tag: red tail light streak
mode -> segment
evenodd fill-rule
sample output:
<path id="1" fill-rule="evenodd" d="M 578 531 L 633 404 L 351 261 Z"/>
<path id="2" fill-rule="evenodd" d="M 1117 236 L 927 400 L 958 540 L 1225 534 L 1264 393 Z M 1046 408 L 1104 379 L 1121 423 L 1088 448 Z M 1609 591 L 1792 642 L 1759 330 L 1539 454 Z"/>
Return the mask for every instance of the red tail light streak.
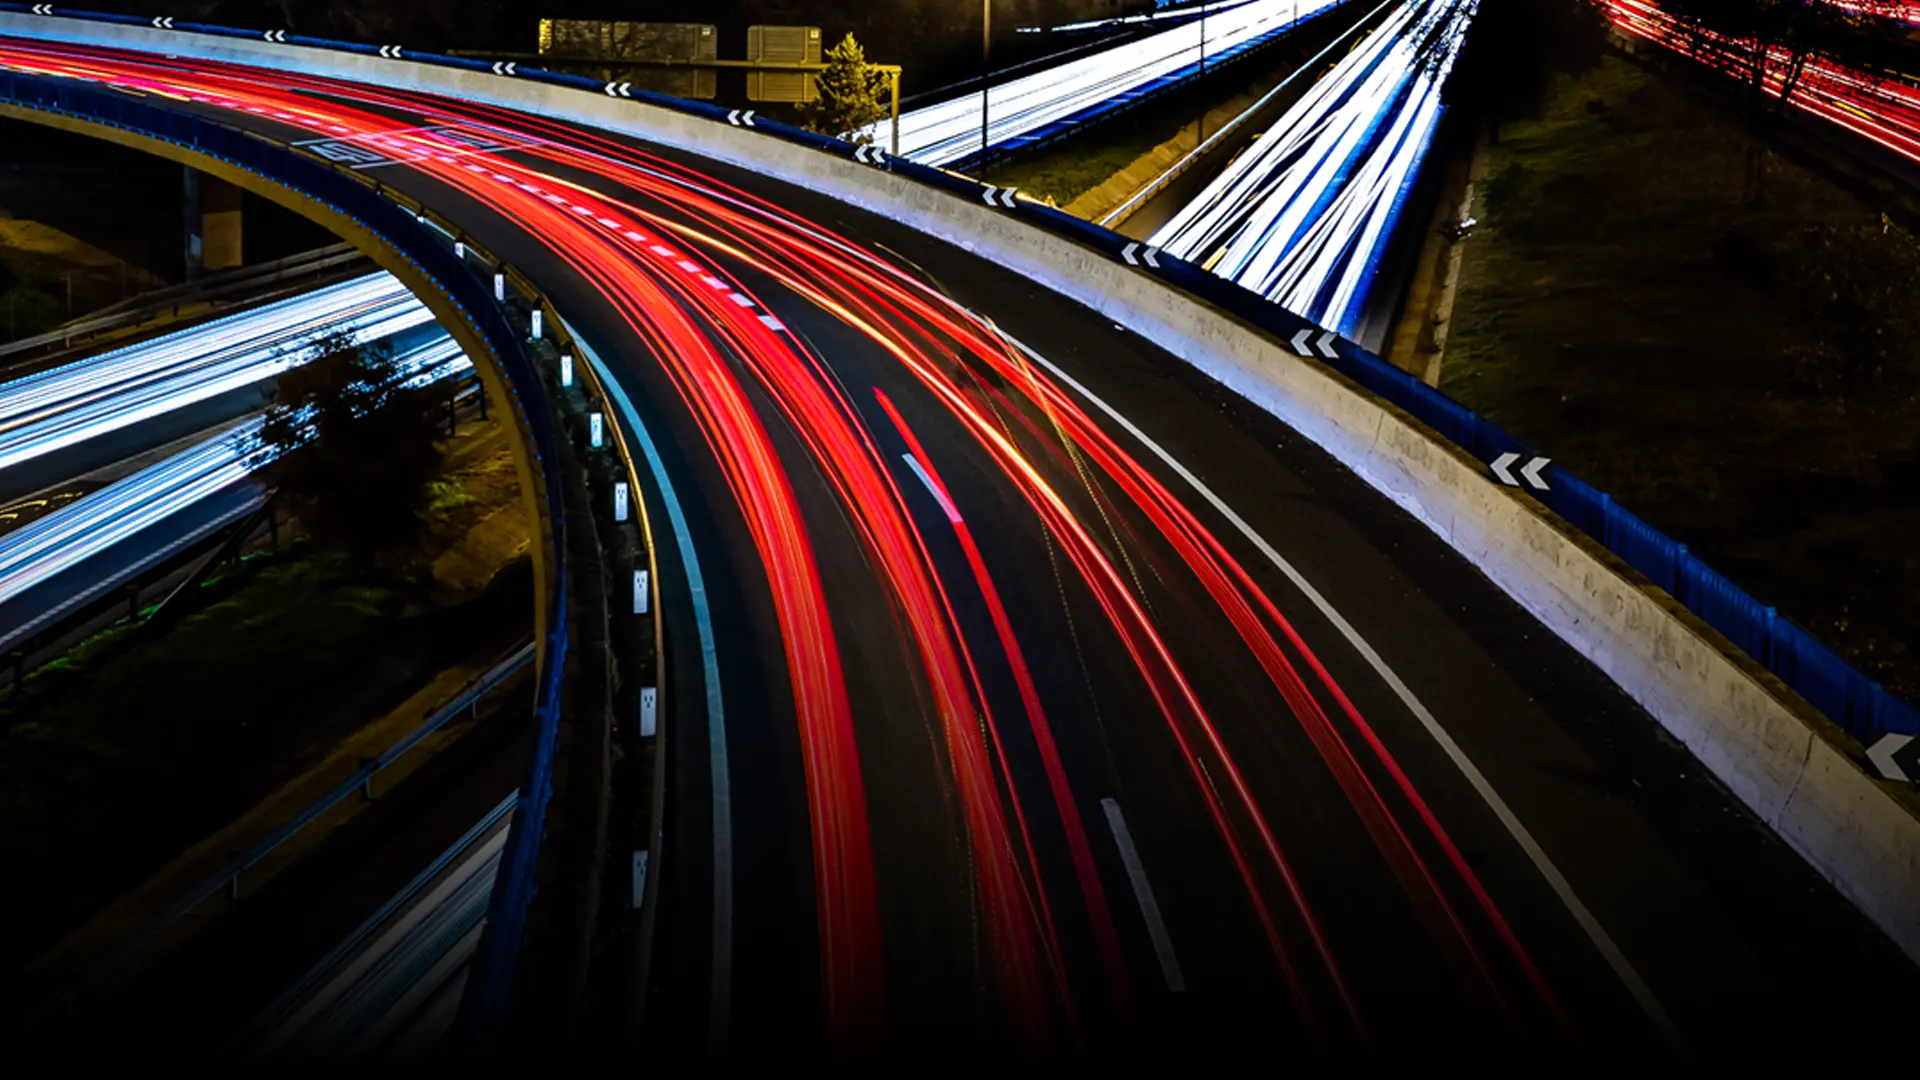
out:
<path id="1" fill-rule="evenodd" d="M 827 1027 L 849 1045 L 882 1028 L 886 980 L 868 793 L 833 598 L 823 586 L 816 532 L 795 492 L 797 468 L 823 480 L 886 594 L 941 744 L 984 931 L 994 998 L 1034 1049 L 1075 1040 L 1082 1007 L 1067 969 L 1059 899 L 1049 892 L 1030 796 L 1056 818 L 1110 1011 L 1131 1017 L 1136 996 L 1080 804 L 1106 794 L 1076 783 L 1054 732 L 1066 720 L 1048 709 L 990 562 L 942 474 L 948 463 L 885 392 L 843 386 L 830 358 L 817 355 L 739 275 L 763 276 L 868 339 L 918 391 L 915 399 L 995 469 L 1070 565 L 1178 750 L 1304 1024 L 1332 1035 L 1364 1038 L 1370 1028 L 1302 879 L 1176 646 L 1151 615 L 1117 531 L 1095 528 L 1079 504 L 1112 511 L 1177 559 L 1175 587 L 1217 610 L 1245 650 L 1244 659 L 1298 724 L 1430 934 L 1463 960 L 1462 976 L 1523 1025 L 1512 998 L 1529 993 L 1568 1038 L 1575 1037 L 1555 994 L 1487 889 L 1385 743 L 1256 577 L 1185 503 L 1080 406 L 980 319 L 919 279 L 835 233 L 743 191 L 610 137 L 502 109 L 307 77 L 254 80 L 235 68 L 3 41 L 0 62 L 21 70 L 80 77 L 267 118 L 313 135 L 367 144 L 518 223 L 596 290 L 671 382 L 744 521 L 773 602 L 805 773 Z M 907 478 L 935 495 L 967 570 L 949 580 L 931 551 Z M 511 152 L 463 151 L 389 115 L 394 109 L 433 122 L 513 135 Z M 1012 724 L 1037 748 L 1045 792 L 1022 792 L 1007 759 Z M 970 641 L 955 608 L 960 593 L 985 605 L 993 636 Z M 1007 671 L 1019 708 L 998 708 L 982 672 Z M 781 431 L 805 448 L 802 461 L 781 454 Z M 870 396 L 885 424 L 868 424 Z"/>

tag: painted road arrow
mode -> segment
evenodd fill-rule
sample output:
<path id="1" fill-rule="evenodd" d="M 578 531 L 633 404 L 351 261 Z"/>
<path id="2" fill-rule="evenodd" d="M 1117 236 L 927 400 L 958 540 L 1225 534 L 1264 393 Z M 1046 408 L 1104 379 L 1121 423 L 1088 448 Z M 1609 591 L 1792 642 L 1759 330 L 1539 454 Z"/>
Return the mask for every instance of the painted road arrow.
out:
<path id="1" fill-rule="evenodd" d="M 1920 741 L 1909 735 L 1890 733 L 1882 736 L 1867 749 L 1868 758 L 1883 778 L 1906 783 L 1920 783 Z"/>
<path id="2" fill-rule="evenodd" d="M 1519 470 L 1519 475 L 1529 486 L 1542 491 L 1549 490 L 1549 486 L 1539 474 L 1550 462 L 1551 458 L 1535 456 L 1529 459 L 1528 463 Z M 1511 486 L 1521 486 L 1521 480 L 1516 478 L 1509 468 L 1524 455 L 1512 452 L 1502 454 L 1491 463 L 1491 468 L 1497 478 L 1504 484 Z"/>

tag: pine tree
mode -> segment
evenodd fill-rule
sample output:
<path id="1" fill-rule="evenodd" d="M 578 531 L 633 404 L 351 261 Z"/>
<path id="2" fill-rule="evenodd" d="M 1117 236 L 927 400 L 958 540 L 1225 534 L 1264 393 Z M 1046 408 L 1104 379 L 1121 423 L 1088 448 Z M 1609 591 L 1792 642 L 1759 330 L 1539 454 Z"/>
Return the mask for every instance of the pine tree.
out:
<path id="1" fill-rule="evenodd" d="M 800 114 L 808 130 L 844 137 L 863 145 L 872 140 L 871 128 L 890 114 L 886 102 L 888 76 L 867 66 L 862 48 L 850 33 L 826 53 L 827 69 L 819 74 L 817 100 L 798 106 Z"/>

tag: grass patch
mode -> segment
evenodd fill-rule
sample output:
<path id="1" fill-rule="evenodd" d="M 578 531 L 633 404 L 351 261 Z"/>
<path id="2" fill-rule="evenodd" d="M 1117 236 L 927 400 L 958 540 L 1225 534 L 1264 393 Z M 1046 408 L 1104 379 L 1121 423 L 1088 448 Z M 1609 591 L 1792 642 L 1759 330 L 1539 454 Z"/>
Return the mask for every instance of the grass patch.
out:
<path id="1" fill-rule="evenodd" d="M 1442 379 L 1446 392 L 1538 446 L 1820 637 L 1868 674 L 1911 700 L 1920 698 L 1920 618 L 1913 606 L 1920 582 L 1920 474 L 1915 454 L 1920 425 L 1920 293 L 1920 244 L 1859 195 L 1750 141 L 1722 114 L 1625 61 L 1610 57 L 1593 73 L 1562 84 L 1540 119 L 1506 127 L 1481 189 L 1483 227 L 1466 247 Z"/>
<path id="2" fill-rule="evenodd" d="M 440 671 L 479 655 L 500 652 L 525 631 L 532 592 L 532 569 L 523 557 L 486 587 L 460 593 L 458 602 L 423 603 L 421 590 L 301 541 L 247 559 L 183 597 L 190 611 L 162 631 L 127 623 L 102 631 L 0 694 L 0 882 L 15 915 L 0 932 L 0 956 L 20 962 L 307 767 L 350 734 L 397 706 Z M 464 542 L 463 525 L 516 496 L 510 464 L 489 445 L 467 444 L 479 456 L 435 488 L 432 555 Z"/>

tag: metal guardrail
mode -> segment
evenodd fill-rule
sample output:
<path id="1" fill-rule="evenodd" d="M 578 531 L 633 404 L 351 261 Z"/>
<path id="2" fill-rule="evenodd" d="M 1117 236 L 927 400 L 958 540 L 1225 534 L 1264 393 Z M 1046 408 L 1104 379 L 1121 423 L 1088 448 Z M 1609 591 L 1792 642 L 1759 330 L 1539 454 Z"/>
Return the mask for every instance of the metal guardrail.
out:
<path id="1" fill-rule="evenodd" d="M 207 278 L 148 292 L 114 305 L 83 320 L 69 323 L 41 334 L 0 345 L 0 359 L 53 346 L 65 348 L 99 333 L 131 325 L 153 318 L 161 309 L 187 303 L 206 301 L 234 292 L 303 277 L 363 258 L 361 254 L 342 244 L 231 272 L 217 279 Z"/>
<path id="2" fill-rule="evenodd" d="M 1164 252 L 1145 262 L 1135 256 L 1143 245 L 1099 225 L 951 171 L 923 165 L 775 121 L 752 118 L 750 113 L 633 88 L 628 97 L 637 103 L 735 126 L 882 170 L 1008 213 L 1028 224 L 1084 246 L 1181 291 L 1289 345 L 1302 362 L 1322 364 L 1414 418 L 1434 434 L 1491 466 L 1506 457 L 1541 458 L 1533 447 L 1354 342 L 1332 334 L 1250 290 Z M 1685 546 L 1657 531 L 1555 462 L 1533 472 L 1548 486 L 1530 492 L 1540 503 L 1662 588 L 1854 737 L 1870 742 L 1885 731 L 1920 735 L 1920 710 L 1892 695 L 1819 643 L 1813 636 L 1691 556 Z M 433 65 L 607 94 L 609 84 L 572 75 L 399 48 L 152 18 L 84 12 L 0 0 L 0 10 L 267 42 Z"/>
<path id="3" fill-rule="evenodd" d="M 1150 199 L 1218 146 L 1222 140 L 1256 115 L 1303 74 L 1317 70 L 1320 63 L 1345 41 L 1357 33 L 1377 16 L 1401 0 L 1384 0 L 1346 31 L 1244 110 L 1117 208 L 1099 219 L 1098 225 L 1114 229 Z"/>
<path id="4" fill-rule="evenodd" d="M 1178 290 L 1290 346 L 1303 363 L 1322 364 L 1415 419 L 1434 435 L 1492 466 L 1509 456 L 1539 457 L 1531 446 L 1350 340 L 1332 334 L 1239 285 L 1164 252 L 1142 264 L 1139 243 L 1099 225 L 947 170 L 926 166 L 737 110 L 633 88 L 625 96 L 636 103 L 738 127 L 891 173 L 1010 214 L 1029 225 L 1081 245 Z M 1813 637 L 1690 556 L 1683 546 L 1653 529 L 1557 464 L 1542 464 L 1529 473 L 1547 485 L 1530 493 L 1544 506 L 1668 591 L 1709 625 L 1764 666 L 1850 734 L 1868 741 L 1885 730 L 1920 734 L 1920 710 L 1894 697 L 1818 643 Z M 345 42 L 275 31 L 250 30 L 148 17 L 73 11 L 52 5 L 0 1 L 0 11 L 91 21 L 327 50 L 526 80 L 605 95 L 616 91 L 614 84 L 499 61 L 491 63 L 402 48 Z M 529 819 L 516 816 L 516 830 Z M 109 113 L 108 96 L 98 95 Z"/>
<path id="5" fill-rule="evenodd" d="M 190 889 L 158 916 L 89 964 L 40 1008 L 40 1016 L 52 1015 L 68 1007 L 97 982 L 128 961 L 137 952 L 211 898 L 223 892 L 238 901 L 242 875 L 355 792 L 370 800 L 372 780 L 464 711 L 476 711 L 480 700 L 535 657 L 534 643 L 527 642 L 486 671 L 378 757 L 363 762 L 354 773 L 255 844 L 232 858 L 228 865 Z"/>
<path id="6" fill-rule="evenodd" d="M 272 1025 L 284 1020 L 294 1005 L 310 994 L 321 980 L 335 974 L 345 960 L 399 912 L 424 892 L 426 888 L 480 839 L 511 813 L 518 799 L 517 790 L 508 795 L 416 875 L 291 985 L 270 1005 L 256 1014 L 243 1033 L 230 1042 L 229 1053 L 257 1037 Z"/>

